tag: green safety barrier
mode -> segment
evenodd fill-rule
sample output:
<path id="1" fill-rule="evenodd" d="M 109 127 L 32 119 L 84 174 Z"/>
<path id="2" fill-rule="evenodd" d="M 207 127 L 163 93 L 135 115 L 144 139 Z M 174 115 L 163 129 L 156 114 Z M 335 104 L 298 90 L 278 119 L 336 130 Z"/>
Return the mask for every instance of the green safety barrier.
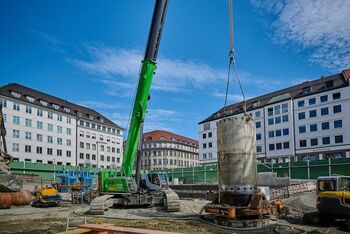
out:
<path id="1" fill-rule="evenodd" d="M 346 175 L 350 176 L 350 158 L 344 158 L 340 159 L 335 159 L 312 161 L 301 161 L 288 163 L 258 164 L 257 168 L 258 172 L 276 172 L 278 177 L 289 176 L 294 179 L 315 179 L 319 176 L 324 176 L 337 174 L 340 175 Z M 208 183 L 217 183 L 217 165 L 209 165 L 204 166 L 185 168 L 164 169 L 154 170 L 148 170 L 142 171 L 143 173 L 148 172 L 166 172 L 171 179 L 178 178 L 180 182 L 188 184 L 199 183 L 197 184 Z M 65 170 L 88 171 L 96 173 L 100 171 L 112 170 L 114 169 L 101 169 L 89 167 L 82 167 L 34 163 L 16 162 L 12 162 L 10 166 L 12 173 L 19 174 L 36 175 L 43 179 L 51 179 L 55 177 L 55 171 Z"/>

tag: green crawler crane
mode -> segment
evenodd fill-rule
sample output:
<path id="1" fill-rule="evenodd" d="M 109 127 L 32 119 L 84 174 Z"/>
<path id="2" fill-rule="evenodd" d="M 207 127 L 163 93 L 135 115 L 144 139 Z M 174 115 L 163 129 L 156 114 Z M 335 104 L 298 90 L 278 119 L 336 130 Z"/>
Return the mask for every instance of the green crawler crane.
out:
<path id="1" fill-rule="evenodd" d="M 103 214 L 107 206 L 117 205 L 130 206 L 147 206 L 160 204 L 164 204 L 168 211 L 179 211 L 179 199 L 178 195 L 169 189 L 169 182 L 166 174 L 159 173 L 155 174 L 144 174 L 140 175 L 140 166 L 136 166 L 136 175 L 142 178 L 135 178 L 132 174 L 135 158 L 138 152 L 138 147 L 142 138 L 142 127 L 145 117 L 153 75 L 156 69 L 156 61 L 166 14 L 168 4 L 168 0 L 156 0 L 145 55 L 143 61 L 132 112 L 127 141 L 122 164 L 121 171 L 104 171 L 99 174 L 99 191 L 101 195 L 93 200 L 90 205 L 90 213 L 95 214 Z"/>

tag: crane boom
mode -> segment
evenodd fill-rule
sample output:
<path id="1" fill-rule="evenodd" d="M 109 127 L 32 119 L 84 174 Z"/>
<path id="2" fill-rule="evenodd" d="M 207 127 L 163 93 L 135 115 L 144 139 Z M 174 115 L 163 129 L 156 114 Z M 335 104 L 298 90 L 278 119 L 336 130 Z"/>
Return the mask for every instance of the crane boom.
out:
<path id="1" fill-rule="evenodd" d="M 126 145 L 123 158 L 122 169 L 123 175 L 127 177 L 131 176 L 137 150 L 138 143 L 140 139 L 140 125 L 144 122 L 149 96 L 153 75 L 156 69 L 156 60 L 165 19 L 168 4 L 168 0 L 156 0 L 146 49 L 145 55 L 143 60 L 136 94 L 133 106 Z"/>

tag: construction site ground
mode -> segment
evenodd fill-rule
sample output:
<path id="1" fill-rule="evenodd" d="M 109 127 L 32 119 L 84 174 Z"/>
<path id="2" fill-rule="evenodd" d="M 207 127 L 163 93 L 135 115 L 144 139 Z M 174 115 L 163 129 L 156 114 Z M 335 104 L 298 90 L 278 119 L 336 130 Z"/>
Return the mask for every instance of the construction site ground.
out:
<path id="1" fill-rule="evenodd" d="M 199 199 L 185 200 L 181 200 L 181 212 L 171 213 L 166 213 L 162 207 L 122 209 L 121 208 L 107 210 L 104 216 L 90 216 L 85 213 L 88 209 L 88 205 L 78 205 L 65 202 L 62 207 L 40 208 L 34 208 L 29 206 L 23 207 L 13 207 L 7 210 L 0 210 L 0 233 L 55 233 L 65 231 L 67 226 L 67 218 L 74 218 L 70 220 L 70 226 L 84 223 L 85 216 L 87 223 L 105 222 L 114 224 L 118 226 L 129 227 L 186 233 L 281 233 L 285 234 L 290 233 L 348 233 L 345 223 L 325 223 L 320 226 L 303 225 L 302 218 L 304 213 L 315 211 L 316 197 L 314 192 L 308 192 L 283 200 L 290 208 L 291 213 L 287 218 L 271 220 L 271 225 L 256 230 L 234 231 L 220 228 L 201 222 L 198 215 L 201 209 L 208 201 Z"/>

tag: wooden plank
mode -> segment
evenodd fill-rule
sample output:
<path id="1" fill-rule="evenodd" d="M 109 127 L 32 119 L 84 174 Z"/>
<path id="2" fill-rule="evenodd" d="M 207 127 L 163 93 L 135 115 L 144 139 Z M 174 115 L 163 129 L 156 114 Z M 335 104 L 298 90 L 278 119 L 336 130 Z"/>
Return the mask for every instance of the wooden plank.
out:
<path id="1" fill-rule="evenodd" d="M 79 229 L 69 230 L 64 232 L 60 232 L 56 234 L 88 234 L 92 231 L 90 229 L 78 228 Z"/>
<path id="2" fill-rule="evenodd" d="M 89 229 L 92 231 L 99 232 L 103 231 L 120 233 L 127 234 L 177 234 L 174 232 L 167 232 L 154 230 L 144 229 L 133 228 L 121 227 L 113 226 L 113 224 L 106 223 L 104 224 L 86 224 L 78 225 L 79 228 L 88 229 Z"/>

